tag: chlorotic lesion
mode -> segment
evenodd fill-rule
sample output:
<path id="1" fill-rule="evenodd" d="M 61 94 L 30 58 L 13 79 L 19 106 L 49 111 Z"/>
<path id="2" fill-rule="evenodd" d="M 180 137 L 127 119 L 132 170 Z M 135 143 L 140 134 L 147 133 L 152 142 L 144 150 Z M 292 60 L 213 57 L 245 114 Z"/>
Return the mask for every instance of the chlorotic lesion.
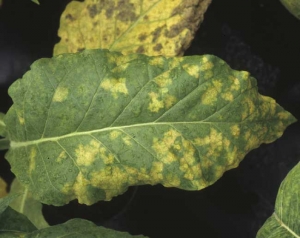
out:
<path id="1" fill-rule="evenodd" d="M 60 163 L 62 161 L 68 157 L 66 151 L 62 151 L 56 159 L 56 162 Z"/>
<path id="2" fill-rule="evenodd" d="M 189 75 L 195 78 L 199 78 L 200 73 L 200 69 L 199 65 L 189 64 L 184 64 L 182 67 Z"/>
<path id="3" fill-rule="evenodd" d="M 29 160 L 29 173 L 32 173 L 33 169 L 34 171 L 36 167 L 36 165 L 37 149 L 34 147 L 32 147 L 30 151 Z"/>
<path id="4" fill-rule="evenodd" d="M 89 166 L 95 161 L 100 150 L 100 145 L 101 145 L 98 141 L 94 140 L 91 140 L 89 144 L 85 145 L 79 144 L 77 148 L 75 149 L 76 161 L 77 165 L 80 166 Z"/>
<path id="5" fill-rule="evenodd" d="M 157 113 L 160 109 L 164 108 L 164 103 L 163 101 L 159 99 L 159 97 L 158 93 L 152 92 L 148 93 L 149 96 L 151 101 L 148 106 L 148 108 L 151 112 L 155 112 Z"/>
<path id="6" fill-rule="evenodd" d="M 126 84 L 126 78 L 112 78 L 108 79 L 105 79 L 100 85 L 104 90 L 109 91 L 110 91 L 115 99 L 117 99 L 119 95 L 119 94 L 123 94 L 127 95 L 128 94 L 128 90 Z"/>
<path id="7" fill-rule="evenodd" d="M 68 96 L 69 93 L 68 88 L 64 87 L 60 87 L 56 88 L 53 98 L 53 100 L 51 101 L 56 102 L 62 102 L 66 100 Z"/>

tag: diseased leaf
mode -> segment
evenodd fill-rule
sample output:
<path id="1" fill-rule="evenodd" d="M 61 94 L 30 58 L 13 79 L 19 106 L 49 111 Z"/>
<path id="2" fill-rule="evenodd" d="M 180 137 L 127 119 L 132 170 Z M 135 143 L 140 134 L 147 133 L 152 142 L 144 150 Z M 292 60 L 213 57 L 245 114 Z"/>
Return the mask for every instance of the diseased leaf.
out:
<path id="1" fill-rule="evenodd" d="M 7 190 L 7 185 L 5 181 L 0 177 L 0 198 L 4 197 L 7 195 L 7 191 L 6 188 Z"/>
<path id="2" fill-rule="evenodd" d="M 300 213 L 299 209 L 300 205 L 299 193 L 300 189 L 300 163 L 299 163 L 291 170 L 283 181 L 281 185 L 276 199 L 275 210 L 271 217 L 267 219 L 267 220 L 263 226 L 259 231 L 256 237 L 259 238 L 289 238 L 300 237 Z"/>
<path id="3" fill-rule="evenodd" d="M 300 1 L 298 0 L 280 0 L 283 5 L 287 8 L 287 10 L 297 18 L 300 19 Z"/>
<path id="4" fill-rule="evenodd" d="M 214 56 L 207 55 L 176 58 L 152 57 L 137 54 L 124 56 L 120 53 L 103 50 L 88 50 L 81 53 L 60 55 L 51 59 L 42 59 L 35 62 L 21 80 L 17 80 L 9 89 L 9 93 L 14 103 L 4 118 L 11 145 L 6 157 L 18 179 L 30 189 L 34 197 L 47 204 L 62 205 L 77 198 L 80 203 L 92 204 L 100 200 L 109 200 L 127 190 L 128 186 L 159 183 L 167 187 L 175 187 L 188 190 L 199 190 L 210 185 L 220 178 L 226 170 L 237 167 L 239 163 L 248 152 L 263 143 L 269 143 L 280 137 L 287 126 L 295 121 L 294 117 L 279 106 L 273 99 L 258 94 L 256 80 L 246 72 L 233 70 L 222 60 Z"/>
<path id="5" fill-rule="evenodd" d="M 203 20 L 203 16 L 211 1 L 211 0 L 149 0 L 86 0 L 83 2 L 74 1 L 70 2 L 61 17 L 58 34 L 62 40 L 54 47 L 54 55 L 65 53 L 73 53 L 87 49 L 109 49 L 113 51 L 119 51 L 125 54 L 134 53 L 141 53 L 154 56 L 155 55 L 174 56 L 183 54 L 190 44 L 199 25 Z"/>
<path id="6" fill-rule="evenodd" d="M 139 235 L 133 236 L 125 232 L 114 231 L 106 228 L 97 226 L 93 223 L 89 221 L 81 219 L 72 219 L 65 223 L 38 230 L 30 232 L 24 233 L 18 233 L 19 236 L 9 236 L 16 232 L 6 232 L 7 237 L 24 237 L 28 238 L 45 237 L 62 237 L 83 238 L 81 237 L 88 238 L 146 238 L 146 236 Z M 0 235 L 2 238 L 1 228 L 0 230 Z M 21 215 L 23 214 L 18 214 Z"/>
<path id="7" fill-rule="evenodd" d="M 28 189 L 21 185 L 17 179 L 14 179 L 11 186 L 10 192 L 19 193 L 21 193 L 21 195 L 10 203 L 10 205 L 13 209 L 22 214 L 26 215 L 26 216 L 34 225 L 36 227 L 39 229 L 44 228 L 49 226 L 47 222 L 45 220 L 42 213 L 42 204 L 34 199 L 33 198 L 31 194 L 28 190 Z"/>

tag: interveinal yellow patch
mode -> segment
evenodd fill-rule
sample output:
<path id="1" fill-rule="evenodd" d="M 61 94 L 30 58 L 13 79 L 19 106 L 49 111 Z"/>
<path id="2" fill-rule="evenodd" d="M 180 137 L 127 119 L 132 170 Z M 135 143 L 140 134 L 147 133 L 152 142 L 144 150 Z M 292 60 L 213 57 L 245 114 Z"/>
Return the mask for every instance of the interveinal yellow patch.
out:
<path id="1" fill-rule="evenodd" d="M 30 158 L 29 169 L 29 173 L 32 173 L 33 169 L 34 171 L 36 166 L 36 161 L 37 151 L 35 147 L 32 147 L 30 151 L 29 160 Z"/>
<path id="2" fill-rule="evenodd" d="M 100 86 L 107 91 L 110 91 L 115 99 L 117 99 L 119 94 L 123 94 L 127 95 L 128 94 L 128 90 L 126 84 L 126 79 L 124 78 L 114 79 L 116 78 L 112 78 L 110 79 L 106 79 L 102 82 L 101 82 Z"/>
<path id="3" fill-rule="evenodd" d="M 170 75 L 170 73 L 171 72 L 167 71 L 166 72 L 162 74 L 155 78 L 154 77 L 154 82 L 160 87 L 162 87 L 160 88 L 166 87 L 172 84 L 172 79 Z"/>
<path id="4" fill-rule="evenodd" d="M 161 109 L 164 108 L 164 103 L 163 101 L 158 99 L 159 97 L 159 95 L 158 94 L 154 92 L 150 92 L 149 94 L 148 92 L 149 98 L 150 96 L 151 102 L 149 104 L 148 109 L 152 112 L 157 112 Z"/>
<path id="5" fill-rule="evenodd" d="M 73 192 L 78 200 L 78 203 L 83 204 L 91 205 L 93 203 L 89 200 L 91 199 L 88 197 L 87 187 L 90 183 L 90 181 L 86 179 L 82 173 L 83 172 L 79 172 L 75 182 L 72 189 L 73 191 Z"/>
<path id="6" fill-rule="evenodd" d="M 221 97 L 227 101 L 231 102 L 235 99 L 234 98 L 233 94 L 229 92 L 224 92 L 226 93 L 221 94 Z"/>
<path id="7" fill-rule="evenodd" d="M 212 69 L 214 66 L 215 65 L 211 62 L 209 61 L 199 66 L 200 71 L 204 71 Z"/>
<path id="8" fill-rule="evenodd" d="M 69 91 L 68 93 L 68 88 L 64 87 L 60 87 L 56 88 L 53 98 L 53 102 L 62 102 L 67 98 Z"/>
<path id="9" fill-rule="evenodd" d="M 279 119 L 284 120 L 288 119 L 290 116 L 290 114 L 288 112 L 285 111 L 277 113 Z"/>
<path id="10" fill-rule="evenodd" d="M 230 89 L 232 90 L 236 90 L 236 91 L 240 89 L 240 82 L 238 78 L 231 76 L 229 76 L 229 80 L 233 80 L 233 84 L 232 84 Z"/>
<path id="11" fill-rule="evenodd" d="M 234 125 L 230 127 L 231 132 L 234 137 L 239 137 L 240 133 L 240 127 L 238 125 Z"/>
<path id="12" fill-rule="evenodd" d="M 112 130 L 114 131 L 110 132 L 110 139 L 113 140 L 117 138 L 121 135 L 121 132 L 116 130 Z"/>
<path id="13" fill-rule="evenodd" d="M 192 0 L 188 1 L 184 0 L 146 0 L 142 1 L 138 0 L 127 0 L 123 1 L 111 0 L 93 1 L 95 0 L 86 0 L 82 2 L 75 1 L 70 3 L 62 15 L 60 22 L 59 34 L 61 41 L 54 47 L 54 55 L 65 53 L 72 53 L 85 49 L 109 49 L 113 51 L 119 51 L 125 54 L 134 53 L 153 55 L 160 55 L 171 56 L 182 55 L 189 45 L 203 18 L 204 13 L 212 0 Z"/>
<path id="14" fill-rule="evenodd" d="M 18 117 L 20 124 L 23 125 L 25 124 L 25 119 L 22 117 Z"/>
<path id="15" fill-rule="evenodd" d="M 199 78 L 200 70 L 200 69 L 199 65 L 185 64 L 182 66 L 185 71 L 191 76 L 195 78 Z"/>
<path id="16" fill-rule="evenodd" d="M 56 159 L 56 161 L 60 163 L 61 161 L 67 158 L 67 153 L 64 151 L 62 151 Z"/>
<path id="17" fill-rule="evenodd" d="M 154 57 L 150 59 L 149 62 L 150 65 L 155 66 L 161 67 L 163 66 L 165 61 L 164 60 L 162 57 Z"/>
<path id="18" fill-rule="evenodd" d="M 131 146 L 132 145 L 131 138 L 128 136 L 123 137 L 122 139 L 127 146 Z"/>
<path id="19" fill-rule="evenodd" d="M 218 93 L 216 89 L 217 88 L 212 87 L 210 88 L 208 88 L 203 94 L 201 98 L 201 103 L 205 105 L 210 105 L 217 101 L 217 97 Z"/>
<path id="20" fill-rule="evenodd" d="M 171 149 L 175 143 L 175 140 L 181 136 L 177 131 L 171 129 L 167 132 L 165 132 L 163 137 L 162 139 L 154 138 L 153 141 L 152 149 L 155 151 L 160 159 L 160 161 L 166 164 L 169 164 L 176 161 L 177 159 L 176 155 L 171 150 Z"/>
<path id="21" fill-rule="evenodd" d="M 84 145 L 80 144 L 79 145 L 75 151 L 76 157 L 76 161 L 79 167 L 80 166 L 88 166 L 90 165 L 96 160 L 97 156 L 97 155 L 100 151 L 100 146 L 101 144 L 97 141 L 92 139 L 88 145 Z"/>

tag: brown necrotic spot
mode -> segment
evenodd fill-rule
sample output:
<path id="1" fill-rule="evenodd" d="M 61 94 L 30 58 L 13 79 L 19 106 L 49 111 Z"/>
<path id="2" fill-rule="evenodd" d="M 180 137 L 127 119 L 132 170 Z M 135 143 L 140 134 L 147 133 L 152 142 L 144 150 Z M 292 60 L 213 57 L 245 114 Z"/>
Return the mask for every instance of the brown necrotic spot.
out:
<path id="1" fill-rule="evenodd" d="M 84 48 L 79 48 L 78 47 L 77 52 L 81 52 L 86 49 Z"/>
<path id="2" fill-rule="evenodd" d="M 178 35 L 183 31 L 184 27 L 184 25 L 182 24 L 177 24 L 172 26 L 171 26 L 170 30 L 166 30 L 165 32 L 165 36 L 169 38 L 172 38 Z"/>
<path id="3" fill-rule="evenodd" d="M 93 18 L 98 14 L 100 13 L 98 12 L 101 12 L 101 10 L 99 11 L 97 8 L 97 5 L 93 4 L 94 5 L 91 5 L 87 7 L 89 14 L 90 17 Z"/>
<path id="4" fill-rule="evenodd" d="M 134 4 L 133 4 L 128 0 L 119 0 L 116 8 L 119 12 L 117 15 L 117 19 L 124 22 L 133 21 L 135 21 L 137 17 L 135 13 L 135 8 Z"/>
<path id="5" fill-rule="evenodd" d="M 137 50 L 136 49 L 136 53 L 137 53 L 141 54 L 145 52 L 145 50 L 143 46 L 139 46 Z"/>
<path id="6" fill-rule="evenodd" d="M 147 37 L 147 34 L 143 33 L 141 33 L 138 38 L 140 41 L 144 41 Z"/>
<path id="7" fill-rule="evenodd" d="M 160 44 L 155 45 L 153 48 L 154 51 L 160 51 L 162 48 L 162 44 L 158 43 Z"/>
<path id="8" fill-rule="evenodd" d="M 74 21 L 75 19 L 71 14 L 67 14 L 65 17 L 65 19 L 67 19 L 71 21 Z"/>
<path id="9" fill-rule="evenodd" d="M 162 26 L 157 28 L 152 32 L 151 33 L 152 37 L 153 36 L 152 42 L 156 42 L 159 37 L 161 34 L 162 29 L 166 26 Z"/>

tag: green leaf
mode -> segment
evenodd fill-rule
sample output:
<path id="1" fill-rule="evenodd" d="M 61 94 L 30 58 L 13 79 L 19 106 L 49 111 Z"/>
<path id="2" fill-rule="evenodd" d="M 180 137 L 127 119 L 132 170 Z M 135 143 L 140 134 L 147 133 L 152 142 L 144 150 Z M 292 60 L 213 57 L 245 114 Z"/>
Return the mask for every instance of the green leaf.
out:
<path id="1" fill-rule="evenodd" d="M 211 1 L 207 0 L 145 0 L 116 1 L 108 0 L 97 1 L 91 0 L 80 1 L 73 1 L 68 4 L 60 19 L 60 26 L 58 34 L 62 40 L 54 47 L 54 55 L 65 53 L 73 53 L 87 49 L 108 49 L 114 51 L 119 51 L 125 54 L 134 53 L 141 53 L 153 56 L 158 55 L 170 56 L 183 55 L 184 51 L 188 48 L 200 23 L 203 21 L 204 15 Z"/>
<path id="2" fill-rule="evenodd" d="M 291 170 L 283 181 L 281 185 L 276 199 L 275 210 L 271 217 L 267 219 L 267 220 L 263 226 L 259 231 L 256 237 L 259 238 L 295 238 L 293 237 L 300 238 L 300 210 L 299 212 L 300 202 L 299 196 L 300 188 L 300 163 L 299 163 Z"/>
<path id="3" fill-rule="evenodd" d="M 2 198 L 0 198 L 0 214 L 2 214 L 7 208 L 11 202 L 19 196 L 21 195 L 19 194 L 11 194 Z"/>
<path id="4" fill-rule="evenodd" d="M 39 0 L 30 0 L 33 2 L 37 4 L 38 5 L 40 5 Z"/>
<path id="5" fill-rule="evenodd" d="M 24 233 L 22 237 L 30 238 L 43 237 L 62 237 L 83 238 L 81 237 L 88 238 L 146 238 L 145 236 L 139 235 L 133 236 L 125 232 L 114 231 L 106 228 L 97 226 L 93 223 L 89 221 L 81 219 L 72 219 L 65 223 L 38 230 L 32 232 Z M 0 231 L 0 237 L 1 235 L 1 229 Z M 11 235 L 6 237 L 12 237 Z M 7 232 L 9 234 L 13 234 L 11 233 Z"/>
<path id="6" fill-rule="evenodd" d="M 0 112 L 0 136 L 6 137 L 5 136 L 6 132 L 5 134 L 6 128 L 4 121 L 3 121 L 5 114 Z"/>
<path id="7" fill-rule="evenodd" d="M 175 187 L 187 190 L 199 190 L 210 185 L 220 178 L 226 170 L 236 167 L 248 152 L 263 143 L 269 143 L 280 137 L 287 126 L 295 121 L 294 117 L 279 106 L 273 99 L 258 94 L 256 80 L 246 72 L 233 70 L 222 60 L 214 56 L 193 56 L 177 58 L 151 57 L 137 54 L 125 56 L 119 53 L 105 50 L 89 50 L 81 53 L 60 55 L 51 59 L 43 59 L 36 61 L 22 79 L 15 82 L 9 89 L 9 93 L 14 103 L 5 116 L 5 121 L 11 145 L 6 157 L 20 182 L 29 188 L 35 198 L 47 204 L 63 205 L 74 199 L 78 199 L 80 203 L 92 204 L 100 200 L 109 200 L 127 190 L 128 186 L 159 183 L 167 187 Z"/>
<path id="8" fill-rule="evenodd" d="M 7 185 L 5 181 L 0 177 L 0 198 L 5 197 L 7 194 Z"/>
<path id="9" fill-rule="evenodd" d="M 14 179 L 13 183 L 12 181 L 10 192 L 17 193 L 21 193 L 21 195 L 10 203 L 10 207 L 11 207 L 18 212 L 25 215 L 34 225 L 36 227 L 39 229 L 44 228 L 49 226 L 47 222 L 45 220 L 42 213 L 42 204 L 34 199 L 33 199 L 32 195 L 28 190 L 28 189 L 21 185 L 17 179 Z"/>
<path id="10" fill-rule="evenodd" d="M 300 19 L 300 1 L 298 0 L 280 0 L 282 4 L 286 7 L 287 10 L 297 18 Z"/>

